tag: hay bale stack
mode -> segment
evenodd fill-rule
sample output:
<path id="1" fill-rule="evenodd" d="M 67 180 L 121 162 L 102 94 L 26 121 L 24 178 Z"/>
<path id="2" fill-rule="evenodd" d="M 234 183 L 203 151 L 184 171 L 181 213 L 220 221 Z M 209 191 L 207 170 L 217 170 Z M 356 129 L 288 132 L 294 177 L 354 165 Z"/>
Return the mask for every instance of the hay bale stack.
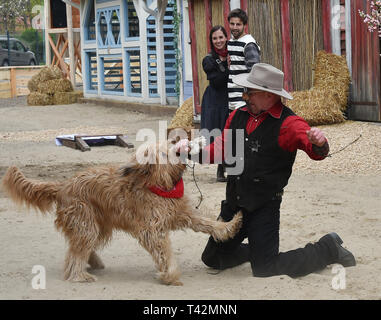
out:
<path id="1" fill-rule="evenodd" d="M 54 93 L 53 98 L 53 104 L 56 105 L 72 104 L 77 102 L 79 97 L 81 97 L 82 94 L 83 96 L 82 92 L 76 91 L 73 91 L 69 92 L 58 92 Z"/>
<path id="2" fill-rule="evenodd" d="M 64 75 L 61 69 L 57 66 L 53 66 L 51 69 L 55 77 L 54 79 L 60 79 L 64 78 Z"/>
<path id="3" fill-rule="evenodd" d="M 193 98 L 191 97 L 184 101 L 184 102 L 181 107 L 178 108 L 170 124 L 169 128 L 177 128 L 181 127 L 184 128 L 189 127 L 193 127 Z"/>
<path id="4" fill-rule="evenodd" d="M 314 67 L 314 83 L 313 87 L 321 89 L 327 92 L 330 91 L 336 92 L 338 96 L 341 111 L 345 111 L 347 107 L 347 103 L 349 91 L 349 85 L 351 80 L 349 71 L 345 57 L 333 54 L 328 53 L 324 51 L 319 51 L 316 56 Z"/>
<path id="5" fill-rule="evenodd" d="M 27 86 L 30 92 L 30 93 L 37 92 L 38 90 L 38 84 L 40 83 L 39 74 L 35 74 L 37 75 L 32 76 L 32 78 L 28 81 Z"/>
<path id="6" fill-rule="evenodd" d="M 314 126 L 318 125 L 340 123 L 346 120 L 340 108 L 339 99 L 339 95 L 333 91 L 327 91 L 323 89 L 314 89 L 310 90 L 293 92 L 292 95 L 294 99 L 285 101 L 287 106 L 291 108 L 297 115 L 305 119 L 310 126 Z"/>
<path id="7" fill-rule="evenodd" d="M 37 74 L 32 77 L 28 83 L 28 89 L 30 90 L 30 94 L 27 99 L 28 105 L 41 105 L 64 104 L 69 104 L 77 102 L 79 97 L 83 97 L 83 93 L 80 91 L 74 91 L 71 83 L 68 79 L 64 78 L 63 74 L 59 67 L 55 66 L 51 67 L 46 66 Z"/>
<path id="8" fill-rule="evenodd" d="M 60 78 L 62 79 L 57 79 L 49 80 L 42 82 L 41 81 L 38 85 L 38 92 L 52 95 L 56 93 L 57 92 L 69 92 L 73 91 L 73 88 L 71 83 L 68 79 L 64 79 Z"/>
<path id="9" fill-rule="evenodd" d="M 31 92 L 27 97 L 27 101 L 28 105 L 33 106 L 39 106 L 52 105 L 53 103 L 53 98 L 51 95 L 45 94 L 38 92 Z"/>
<path id="10" fill-rule="evenodd" d="M 302 117 L 312 126 L 339 123 L 346 121 L 344 114 L 343 114 L 347 107 L 347 102 L 349 90 L 350 76 L 345 57 L 327 53 L 324 51 L 319 51 L 316 57 L 314 67 L 314 86 L 309 90 L 292 92 L 293 100 L 285 100 L 284 103 L 294 111 L 298 115 Z"/>
<path id="11" fill-rule="evenodd" d="M 53 70 L 53 67 L 45 66 L 44 69 L 43 67 L 39 73 L 39 80 L 42 82 L 50 80 L 56 79 L 56 74 Z"/>

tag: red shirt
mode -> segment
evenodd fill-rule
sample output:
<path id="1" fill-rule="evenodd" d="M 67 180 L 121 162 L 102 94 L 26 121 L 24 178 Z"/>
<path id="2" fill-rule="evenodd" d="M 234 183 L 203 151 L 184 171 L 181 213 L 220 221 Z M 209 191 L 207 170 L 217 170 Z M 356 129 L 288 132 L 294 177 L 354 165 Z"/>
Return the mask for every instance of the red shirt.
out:
<path id="1" fill-rule="evenodd" d="M 323 156 L 318 154 L 313 150 L 313 146 L 307 136 L 306 131 L 310 130 L 310 127 L 304 119 L 296 115 L 294 116 L 290 116 L 285 119 L 280 129 L 278 140 L 279 146 L 286 151 L 293 152 L 299 149 L 305 151 L 312 160 L 321 160 L 325 158 L 326 154 Z M 252 114 L 247 107 L 241 108 L 251 115 L 248 120 L 246 126 L 246 130 L 247 134 L 250 134 L 269 116 L 279 119 L 284 107 L 280 101 L 268 110 L 257 115 Z M 213 143 L 205 147 L 204 151 L 210 155 L 210 163 L 214 163 L 214 156 L 218 158 L 222 159 L 224 142 L 225 142 L 224 131 L 221 136 L 216 137 Z M 229 116 L 226 122 L 224 129 L 229 129 L 233 118 L 238 109 L 235 109 Z"/>

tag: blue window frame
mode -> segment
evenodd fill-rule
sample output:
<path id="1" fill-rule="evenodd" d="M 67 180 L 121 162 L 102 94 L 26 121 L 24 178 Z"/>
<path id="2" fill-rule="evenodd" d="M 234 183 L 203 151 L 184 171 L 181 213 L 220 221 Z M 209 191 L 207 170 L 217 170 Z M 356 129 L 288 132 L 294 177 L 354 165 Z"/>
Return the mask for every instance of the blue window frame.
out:
<path id="1" fill-rule="evenodd" d="M 95 51 L 85 51 L 85 55 L 86 77 L 86 83 L 85 88 L 86 92 L 91 93 L 97 93 L 98 87 L 98 81 L 97 60 L 97 56 Z"/>
<path id="2" fill-rule="evenodd" d="M 96 20 L 98 27 L 98 45 L 100 48 L 115 47 L 121 47 L 120 21 L 120 6 L 116 6 L 114 7 L 102 8 L 97 10 Z"/>
<path id="3" fill-rule="evenodd" d="M 132 0 L 124 0 L 124 10 L 125 32 L 125 36 L 127 41 L 139 40 L 139 20 L 134 4 Z"/>
<path id="4" fill-rule="evenodd" d="M 127 95 L 132 96 L 141 96 L 142 92 L 141 75 L 141 69 L 140 52 L 139 48 L 129 48 L 125 50 L 126 58 L 126 78 L 127 84 L 126 82 Z"/>
<path id="5" fill-rule="evenodd" d="M 121 55 L 105 55 L 100 57 L 100 77 L 101 93 L 124 95 L 123 65 L 123 61 Z"/>
<path id="6" fill-rule="evenodd" d="M 88 3 L 85 14 L 84 25 L 84 40 L 87 42 L 93 42 L 97 39 L 96 38 L 95 15 L 94 2 L 93 0 L 89 0 Z"/>
<path id="7" fill-rule="evenodd" d="M 165 76 L 166 88 L 166 92 L 167 96 L 176 96 L 176 92 L 175 88 L 176 84 L 177 71 L 175 67 L 176 60 L 175 56 L 173 14 L 174 0 L 169 0 L 166 10 L 163 23 L 164 43 Z M 158 97 L 157 76 L 157 66 L 156 43 L 156 22 L 154 16 L 149 16 L 147 19 L 147 43 L 148 65 L 148 84 L 150 97 Z"/>

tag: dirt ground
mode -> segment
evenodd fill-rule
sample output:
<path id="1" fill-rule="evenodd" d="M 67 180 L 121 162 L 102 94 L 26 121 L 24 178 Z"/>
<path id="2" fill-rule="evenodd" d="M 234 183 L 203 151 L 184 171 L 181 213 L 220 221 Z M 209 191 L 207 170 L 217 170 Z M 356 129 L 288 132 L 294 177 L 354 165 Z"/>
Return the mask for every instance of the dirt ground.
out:
<path id="1" fill-rule="evenodd" d="M 281 211 L 280 250 L 285 251 L 303 246 L 309 242 L 315 241 L 328 232 L 337 231 L 344 241 L 344 245 L 353 252 L 357 260 L 357 266 L 337 271 L 333 266 L 301 278 L 292 279 L 287 276 L 279 276 L 268 278 L 252 278 L 249 263 L 217 274 L 202 264 L 200 257 L 209 236 L 191 230 L 174 232 L 171 236 L 174 252 L 182 273 L 183 287 L 164 286 L 156 279 L 156 271 L 151 257 L 132 237 L 123 233 L 116 233 L 111 244 L 100 253 L 107 268 L 93 273 L 99 278 L 96 283 L 71 283 L 63 281 L 63 264 L 66 245 L 62 236 L 54 229 L 54 215 L 44 216 L 36 212 L 16 207 L 0 190 L 0 299 L 167 299 L 171 300 L 186 299 L 381 299 L 381 248 L 381 220 L 380 215 L 381 199 L 381 127 L 378 123 L 348 122 L 343 124 L 322 127 L 330 140 L 332 152 L 338 151 L 354 140 L 360 139 L 342 151 L 321 162 L 312 161 L 302 152 L 298 153 L 293 175 L 285 191 Z M 93 147 L 87 152 L 56 146 L 55 137 L 60 134 L 99 134 L 122 133 L 137 147 L 141 143 L 135 140 L 138 129 L 150 128 L 158 132 L 159 120 L 170 122 L 170 117 L 156 117 L 127 111 L 121 108 L 84 104 L 61 106 L 27 107 L 24 97 L 12 100 L 0 100 L 0 179 L 9 165 L 18 165 L 29 178 L 45 180 L 63 179 L 88 166 L 111 163 L 124 164 L 134 150 L 115 146 L 105 146 Z M 220 201 L 224 199 L 225 183 L 216 183 L 216 165 L 195 165 L 195 175 L 204 198 L 200 208 L 203 212 L 214 217 L 218 217 Z M 200 197 L 189 169 L 184 178 L 186 192 L 196 206 Z M 46 273 L 46 288 L 38 290 L 32 287 L 33 278 L 38 274 L 33 272 L 33 266 L 43 266 Z"/>

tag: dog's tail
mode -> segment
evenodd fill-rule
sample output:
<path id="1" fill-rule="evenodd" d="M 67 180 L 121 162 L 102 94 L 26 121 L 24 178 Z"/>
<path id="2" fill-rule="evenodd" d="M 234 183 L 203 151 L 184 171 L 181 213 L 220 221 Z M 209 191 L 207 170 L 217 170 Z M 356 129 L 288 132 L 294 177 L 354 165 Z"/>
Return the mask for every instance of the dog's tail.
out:
<path id="1" fill-rule="evenodd" d="M 17 167 L 13 166 L 8 168 L 6 173 L 2 180 L 3 189 L 7 192 L 14 202 L 38 209 L 43 213 L 50 211 L 55 202 L 58 189 L 58 184 L 53 182 L 35 182 L 26 178 L 20 170 Z"/>

